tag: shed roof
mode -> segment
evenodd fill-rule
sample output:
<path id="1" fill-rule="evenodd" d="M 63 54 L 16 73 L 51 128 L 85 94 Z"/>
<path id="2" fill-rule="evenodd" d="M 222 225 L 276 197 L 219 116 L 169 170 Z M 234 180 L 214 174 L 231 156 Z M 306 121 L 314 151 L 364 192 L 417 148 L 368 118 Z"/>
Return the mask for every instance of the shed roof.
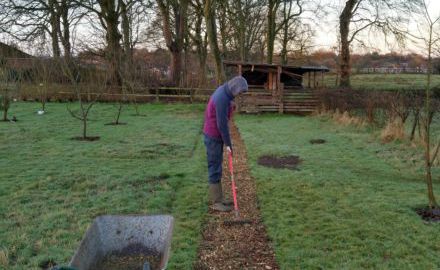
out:
<path id="1" fill-rule="evenodd" d="M 328 68 L 324 66 L 296 66 L 276 64 L 258 63 L 247 62 L 235 61 L 223 61 L 223 63 L 227 66 L 236 66 L 241 65 L 243 69 L 244 68 L 249 68 L 253 69 L 258 68 L 259 71 L 266 70 L 268 71 L 266 72 L 272 71 L 276 71 L 278 67 L 282 67 L 283 70 L 293 73 L 298 74 L 304 74 L 304 73 L 317 71 L 318 72 L 329 72 L 329 68 Z"/>

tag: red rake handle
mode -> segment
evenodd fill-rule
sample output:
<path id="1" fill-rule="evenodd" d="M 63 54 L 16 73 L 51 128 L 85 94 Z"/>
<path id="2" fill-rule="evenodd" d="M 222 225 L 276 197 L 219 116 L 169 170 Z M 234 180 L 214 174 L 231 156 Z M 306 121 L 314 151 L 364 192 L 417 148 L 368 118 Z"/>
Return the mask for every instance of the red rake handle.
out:
<path id="1" fill-rule="evenodd" d="M 232 153 L 230 152 L 228 152 L 229 166 L 229 168 L 231 176 L 232 190 L 234 206 L 234 209 L 236 213 L 237 216 L 239 211 L 237 199 L 236 188 L 234 176 L 233 163 Z"/>

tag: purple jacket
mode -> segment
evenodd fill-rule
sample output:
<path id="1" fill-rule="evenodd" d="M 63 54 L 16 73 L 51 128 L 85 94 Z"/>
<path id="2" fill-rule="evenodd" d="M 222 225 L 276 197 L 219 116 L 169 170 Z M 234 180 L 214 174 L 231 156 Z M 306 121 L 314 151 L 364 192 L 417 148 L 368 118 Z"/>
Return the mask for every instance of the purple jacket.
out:
<path id="1" fill-rule="evenodd" d="M 205 117 L 204 126 L 203 130 L 204 134 L 210 137 L 217 138 L 221 139 L 226 146 L 232 146 L 229 131 L 228 122 L 232 116 L 232 109 L 231 102 L 234 98 L 232 93 L 228 86 L 227 82 L 216 89 L 210 98 L 205 112 Z"/>

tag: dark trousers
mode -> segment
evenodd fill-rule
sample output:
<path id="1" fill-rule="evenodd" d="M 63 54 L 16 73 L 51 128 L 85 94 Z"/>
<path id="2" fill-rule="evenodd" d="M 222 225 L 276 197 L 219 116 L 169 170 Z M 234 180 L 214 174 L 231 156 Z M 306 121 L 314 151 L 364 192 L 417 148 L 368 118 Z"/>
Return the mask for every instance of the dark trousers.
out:
<path id="1" fill-rule="evenodd" d="M 204 142 L 206 147 L 207 153 L 208 170 L 209 178 L 209 183 L 214 184 L 221 182 L 222 172 L 223 150 L 223 142 L 221 138 L 215 138 L 204 135 Z"/>

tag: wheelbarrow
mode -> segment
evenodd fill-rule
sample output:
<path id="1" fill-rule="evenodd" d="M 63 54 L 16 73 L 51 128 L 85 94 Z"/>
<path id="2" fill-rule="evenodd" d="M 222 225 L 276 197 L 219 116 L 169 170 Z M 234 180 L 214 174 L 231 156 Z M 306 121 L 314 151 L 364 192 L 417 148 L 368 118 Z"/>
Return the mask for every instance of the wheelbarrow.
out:
<path id="1" fill-rule="evenodd" d="M 164 215 L 145 216 L 139 215 L 107 215 L 97 217 L 86 233 L 70 262 L 69 267 L 79 270 L 111 270 L 115 269 L 134 270 L 147 270 L 166 269 L 167 263 L 169 258 L 173 226 L 174 220 L 172 216 Z"/>

